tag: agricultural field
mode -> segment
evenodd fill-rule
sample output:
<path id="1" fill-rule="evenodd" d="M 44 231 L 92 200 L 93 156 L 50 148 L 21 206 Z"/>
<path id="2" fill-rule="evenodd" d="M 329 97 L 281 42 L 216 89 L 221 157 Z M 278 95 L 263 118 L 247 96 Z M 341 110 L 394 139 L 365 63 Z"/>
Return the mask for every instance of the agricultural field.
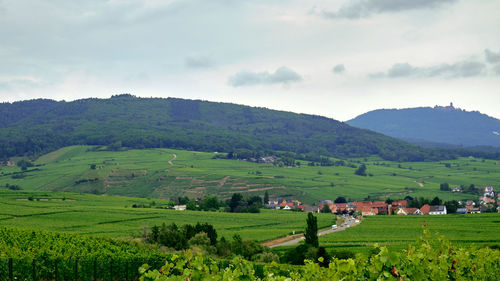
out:
<path id="1" fill-rule="evenodd" d="M 340 195 L 352 200 L 384 198 L 398 199 L 406 196 L 431 198 L 438 195 L 442 200 L 460 199 L 477 199 L 478 195 L 439 191 L 439 184 L 446 182 L 452 187 L 458 185 L 468 186 L 472 184 L 476 186 L 492 185 L 495 189 L 499 190 L 500 166 L 497 161 L 469 158 L 438 162 L 414 162 L 402 163 L 386 161 L 374 157 L 368 158 L 346 160 L 346 166 L 308 166 L 308 161 L 301 161 L 301 166 L 289 167 L 281 167 L 270 164 L 255 163 L 237 160 L 213 159 L 217 153 L 210 153 L 168 149 L 153 149 L 118 151 L 96 151 L 90 146 L 70 146 L 45 155 L 34 161 L 35 167 L 30 167 L 23 173 L 19 167 L 0 166 L 0 186 L 16 185 L 24 190 L 84 192 L 88 193 L 157 198 L 169 198 L 181 196 L 198 197 L 205 195 L 215 195 L 221 198 L 228 198 L 234 193 L 241 193 L 245 196 L 262 195 L 267 190 L 271 197 L 278 196 L 299 199 L 306 203 L 312 203 L 321 199 L 334 199 Z M 367 177 L 354 175 L 355 168 L 363 162 L 367 167 Z"/>
<path id="2" fill-rule="evenodd" d="M 249 238 L 259 241 L 263 241 L 279 237 L 294 232 L 304 232 L 307 214 L 280 210 L 264 210 L 260 213 L 234 213 L 190 211 L 181 211 L 153 208 L 132 208 L 132 204 L 141 204 L 150 205 L 154 201 L 154 206 L 161 206 L 168 202 L 164 200 L 101 195 L 31 191 L 14 191 L 0 190 L 0 226 L 47 230 L 107 237 L 114 238 L 126 238 L 137 237 L 142 233 L 143 227 L 157 225 L 175 223 L 179 225 L 185 224 L 208 223 L 214 226 L 219 236 L 229 239 L 235 234 L 239 234 L 243 238 Z M 326 227 L 332 224 L 334 216 L 330 214 L 318 214 L 318 223 L 319 227 Z"/>
<path id="3" fill-rule="evenodd" d="M 424 226 L 433 234 L 438 235 L 442 235 L 456 246 L 464 247 L 468 247 L 472 245 L 481 246 L 493 246 L 500 247 L 500 214 L 492 213 L 490 214 L 447 215 L 431 216 L 377 216 L 365 217 L 360 224 L 344 231 L 334 233 L 320 237 L 320 244 L 333 251 L 346 250 L 353 252 L 362 252 L 366 253 L 372 249 L 375 243 L 393 250 L 400 250 L 406 248 L 408 244 L 412 243 L 422 236 Z"/>

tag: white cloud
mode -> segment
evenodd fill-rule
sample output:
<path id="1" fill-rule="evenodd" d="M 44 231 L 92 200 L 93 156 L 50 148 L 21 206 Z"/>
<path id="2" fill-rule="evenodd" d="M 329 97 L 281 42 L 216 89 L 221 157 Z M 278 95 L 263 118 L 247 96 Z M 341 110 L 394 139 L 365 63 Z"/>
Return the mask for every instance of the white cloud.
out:
<path id="1" fill-rule="evenodd" d="M 185 65 L 190 68 L 207 68 L 215 66 L 211 58 L 207 56 L 201 55 L 190 55 L 185 58 Z"/>
<path id="2" fill-rule="evenodd" d="M 476 76 L 480 76 L 486 74 L 486 66 L 484 63 L 475 61 L 460 61 L 452 64 L 444 63 L 426 67 L 415 67 L 407 63 L 396 63 L 385 73 L 376 73 L 371 75 L 371 77 L 376 78 L 388 77 L 389 78 L 411 77 L 422 78 L 428 78 L 441 76 L 447 78 L 463 78 Z"/>
<path id="3" fill-rule="evenodd" d="M 333 66 L 332 72 L 337 73 L 337 74 L 345 72 L 346 68 L 345 68 L 344 64 L 340 64 L 336 65 L 334 68 Z"/>
<path id="4" fill-rule="evenodd" d="M 178 97 L 231 102 L 323 115 L 343 120 L 377 107 L 401 107 L 443 104 L 452 101 L 498 117 L 500 66 L 495 60 L 500 45 L 498 13 L 500 2 L 496 0 L 472 1 L 446 1 L 352 0 L 255 0 L 249 1 L 207 0 L 134 0 L 42 1 L 28 0 L 0 1 L 0 77 L 31 77 L 39 80 L 5 79 L 0 83 L 0 102 L 41 97 L 70 100 L 92 96 L 101 97 L 127 92 L 140 96 Z M 353 15 L 365 16 L 362 20 L 327 20 L 309 12 L 312 7 L 321 7 L 315 11 L 338 11 L 357 6 Z M 404 77 L 404 79 L 370 79 L 369 74 L 378 72 L 384 77 Z M 277 70 L 282 64 L 290 67 Z M 341 71 L 341 64 L 349 70 Z"/>
<path id="5" fill-rule="evenodd" d="M 375 15 L 373 14 L 398 12 L 410 10 L 435 8 L 446 4 L 450 4 L 456 2 L 456 0 L 352 0 L 347 2 L 335 12 L 324 10 L 319 11 L 320 14 L 327 18 L 344 18 L 353 19 L 369 17 Z"/>
<path id="6" fill-rule="evenodd" d="M 485 53 L 486 59 L 489 63 L 495 63 L 500 62 L 500 53 L 496 53 L 492 51 L 488 50 L 490 49 L 485 49 Z"/>
<path id="7" fill-rule="evenodd" d="M 249 86 L 259 85 L 280 84 L 288 84 L 294 82 L 298 82 L 303 79 L 300 75 L 288 67 L 282 66 L 273 73 L 266 72 L 253 72 L 243 71 L 236 74 L 230 77 L 228 81 L 229 85 L 234 87 Z"/>

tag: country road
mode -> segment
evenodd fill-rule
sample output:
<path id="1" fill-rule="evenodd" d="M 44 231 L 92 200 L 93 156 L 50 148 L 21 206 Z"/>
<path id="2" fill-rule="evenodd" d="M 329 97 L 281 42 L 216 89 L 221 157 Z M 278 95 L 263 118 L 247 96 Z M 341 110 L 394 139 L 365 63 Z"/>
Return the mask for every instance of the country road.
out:
<path id="1" fill-rule="evenodd" d="M 321 231 L 318 232 L 318 236 L 320 236 L 328 234 L 335 232 L 342 231 L 348 228 L 359 224 L 361 222 L 360 221 L 352 217 L 348 217 L 348 219 L 341 225 L 334 229 L 329 229 Z M 303 234 L 299 234 L 301 235 L 297 235 L 298 237 L 291 240 L 270 245 L 269 244 L 270 242 L 266 243 L 267 247 L 271 248 L 283 246 L 289 246 L 294 245 L 305 239 Z"/>
<path id="2" fill-rule="evenodd" d="M 172 161 L 176 159 L 177 157 L 177 155 L 175 154 L 173 154 L 173 158 L 169 160 L 168 159 L 168 163 L 171 165 L 174 165 Z"/>

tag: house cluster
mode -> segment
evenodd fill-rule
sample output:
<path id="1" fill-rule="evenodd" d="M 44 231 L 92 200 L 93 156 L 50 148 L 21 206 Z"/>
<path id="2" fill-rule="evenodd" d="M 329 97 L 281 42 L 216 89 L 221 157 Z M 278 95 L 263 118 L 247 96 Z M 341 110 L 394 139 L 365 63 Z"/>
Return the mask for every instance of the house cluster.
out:
<path id="1" fill-rule="evenodd" d="M 387 204 L 386 202 L 382 201 L 359 201 L 343 203 L 335 203 L 331 200 L 321 200 L 319 203 L 320 210 L 324 210 L 326 205 L 332 213 L 339 214 L 351 213 L 360 212 L 364 216 L 376 215 L 381 214 L 392 214 L 394 210 L 401 208 L 405 208 L 407 204 L 406 200 L 395 201 L 391 204 Z"/>
<path id="2" fill-rule="evenodd" d="M 322 200 L 320 203 L 320 209 L 324 208 L 325 204 L 327 204 L 331 212 L 336 214 L 345 213 L 353 213 L 357 212 L 362 214 L 364 216 L 370 216 L 386 214 L 387 215 L 430 215 L 447 214 L 446 207 L 444 206 L 435 206 L 425 205 L 420 208 L 407 208 L 407 200 L 402 200 L 394 201 L 390 204 L 383 201 L 360 201 L 344 203 L 334 203 L 329 200 Z"/>
<path id="3" fill-rule="evenodd" d="M 426 204 L 419 208 L 401 208 L 395 213 L 398 215 L 446 215 L 447 211 L 446 206 L 442 205 L 435 205 L 431 206 L 431 205 Z"/>
<path id="4" fill-rule="evenodd" d="M 470 213 L 480 213 L 489 210 L 494 207 L 496 203 L 500 202 L 500 193 L 498 193 L 495 201 L 495 194 L 494 190 L 492 186 L 485 186 L 483 195 L 479 197 L 478 204 L 472 200 L 463 201 L 459 201 L 459 203 L 466 207 L 457 209 L 457 213 L 463 213 L 461 214 Z M 500 207 L 497 206 L 497 212 L 500 212 Z"/>
<path id="5" fill-rule="evenodd" d="M 358 213 L 364 216 L 370 216 L 386 214 L 387 215 L 432 215 L 447 214 L 446 206 L 435 206 L 425 205 L 421 208 L 407 208 L 407 200 L 402 200 L 394 201 L 390 204 L 383 201 L 359 201 L 343 203 L 335 203 L 331 200 L 321 200 L 317 206 L 312 206 L 304 204 L 297 200 L 291 199 L 270 199 L 268 204 L 266 205 L 268 208 L 288 210 L 299 209 L 306 212 L 319 212 L 325 209 L 326 205 L 331 213 L 337 214 Z"/>
<path id="6" fill-rule="evenodd" d="M 242 159 L 243 161 L 247 161 L 260 163 L 264 163 L 271 164 L 277 162 L 278 158 L 277 156 L 268 156 L 264 157 L 256 158 L 252 157 L 248 159 Z"/>
<path id="7" fill-rule="evenodd" d="M 312 206 L 304 204 L 297 200 L 293 199 L 271 198 L 266 206 L 267 207 L 273 209 L 282 209 L 286 210 L 301 209 L 302 211 L 309 212 L 318 212 L 318 207 L 316 206 Z"/>

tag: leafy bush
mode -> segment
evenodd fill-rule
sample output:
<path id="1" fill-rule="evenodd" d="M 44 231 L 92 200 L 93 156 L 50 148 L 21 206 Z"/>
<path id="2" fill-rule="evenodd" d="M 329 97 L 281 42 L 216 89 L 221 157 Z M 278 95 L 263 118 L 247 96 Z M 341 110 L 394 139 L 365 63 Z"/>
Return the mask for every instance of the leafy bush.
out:
<path id="1" fill-rule="evenodd" d="M 209 258 L 205 258 L 200 254 L 195 256 L 188 250 L 184 256 L 175 256 L 159 270 L 151 270 L 147 264 L 140 267 L 141 281 L 182 280 L 264 280 L 268 281 L 283 280 L 440 280 L 496 280 L 500 273 L 500 250 L 487 248 L 474 249 L 455 248 L 442 237 L 432 238 L 426 229 L 423 235 L 414 245 L 409 245 L 408 249 L 401 252 L 391 252 L 385 247 L 376 247 L 376 253 L 368 258 L 360 255 L 355 258 L 341 259 L 335 258 L 329 262 L 328 267 L 322 267 L 310 260 L 306 260 L 304 267 L 280 267 L 277 263 L 266 264 L 260 273 L 256 266 L 250 262 L 237 257 L 226 265 L 222 265 Z M 324 257 L 319 257 L 318 262 L 325 262 Z"/>

